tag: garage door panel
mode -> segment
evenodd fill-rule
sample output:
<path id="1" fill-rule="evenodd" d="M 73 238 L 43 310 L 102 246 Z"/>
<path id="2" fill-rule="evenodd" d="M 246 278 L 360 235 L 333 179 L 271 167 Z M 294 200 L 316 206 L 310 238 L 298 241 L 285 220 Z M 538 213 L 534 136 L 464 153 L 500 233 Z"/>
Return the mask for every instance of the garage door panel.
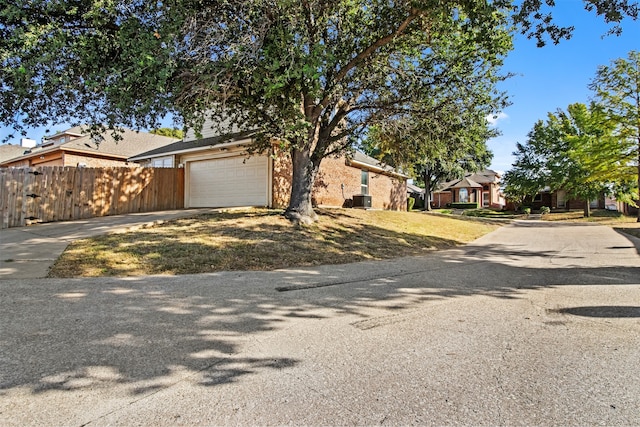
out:
<path id="1" fill-rule="evenodd" d="M 241 157 L 234 157 L 193 162 L 190 164 L 189 197 L 189 207 L 220 207 L 243 206 L 268 206 L 268 158 L 263 156 L 247 158 Z"/>

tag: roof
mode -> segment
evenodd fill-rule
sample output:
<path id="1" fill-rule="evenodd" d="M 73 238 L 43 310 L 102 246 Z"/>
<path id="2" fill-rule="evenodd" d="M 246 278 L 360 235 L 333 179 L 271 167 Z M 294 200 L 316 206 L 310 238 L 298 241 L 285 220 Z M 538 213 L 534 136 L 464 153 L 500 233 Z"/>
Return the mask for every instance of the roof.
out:
<path id="1" fill-rule="evenodd" d="M 208 149 L 214 146 L 224 144 L 235 144 L 249 139 L 253 133 L 252 131 L 247 131 L 224 135 L 195 140 L 186 141 L 182 140 L 151 150 L 139 153 L 128 159 L 132 161 L 141 160 L 157 157 L 183 153 L 193 151 Z"/>
<path id="2" fill-rule="evenodd" d="M 56 143 L 52 141 L 53 137 L 49 138 L 45 143 L 29 150 L 25 154 L 10 159 L 11 162 L 29 158 L 60 150 L 88 154 L 119 158 L 125 160 L 140 153 L 161 147 L 176 141 L 176 138 L 174 138 L 143 132 L 139 132 L 127 129 L 124 129 L 120 135 L 121 139 L 116 141 L 110 132 L 105 132 L 102 136 L 102 140 L 98 142 L 90 135 L 84 135 L 63 143 Z M 56 133 L 56 136 L 67 135 L 80 135 L 81 127 L 78 126 L 63 132 Z"/>
<path id="3" fill-rule="evenodd" d="M 407 183 L 407 191 L 413 193 L 423 193 L 424 191 L 425 190 L 413 184 Z"/>
<path id="4" fill-rule="evenodd" d="M 476 173 L 467 173 L 463 179 L 458 179 L 446 182 L 438 186 L 437 192 L 441 192 L 448 191 L 454 188 L 478 188 L 484 186 L 480 184 L 500 183 L 500 174 L 490 169 L 487 169 Z"/>
<path id="5" fill-rule="evenodd" d="M 384 173 L 392 175 L 403 178 L 408 178 L 408 176 L 403 174 L 399 172 L 394 168 L 388 165 L 386 165 L 374 158 L 365 154 L 365 153 L 355 150 L 353 154 L 348 161 L 348 164 L 355 166 L 363 166 L 367 168 L 372 169 L 375 171 Z"/>
<path id="6" fill-rule="evenodd" d="M 25 151 L 30 149 L 23 147 L 19 145 L 7 144 L 2 144 L 0 147 L 0 163 L 23 155 Z"/>
<path id="7" fill-rule="evenodd" d="M 180 154 L 196 151 L 201 151 L 209 149 L 215 146 L 226 145 L 234 145 L 239 144 L 245 141 L 250 141 L 254 131 L 244 131 L 235 133 L 206 138 L 198 140 L 180 141 L 152 150 L 144 152 L 129 158 L 130 161 L 139 161 L 164 156 Z M 365 167 L 380 172 L 385 173 L 404 178 L 408 177 L 393 168 L 359 151 L 355 151 L 348 161 L 350 165 Z"/>
<path id="8" fill-rule="evenodd" d="M 448 188 L 482 188 L 482 185 L 474 181 L 469 178 L 465 177 L 457 182 L 453 185 Z"/>

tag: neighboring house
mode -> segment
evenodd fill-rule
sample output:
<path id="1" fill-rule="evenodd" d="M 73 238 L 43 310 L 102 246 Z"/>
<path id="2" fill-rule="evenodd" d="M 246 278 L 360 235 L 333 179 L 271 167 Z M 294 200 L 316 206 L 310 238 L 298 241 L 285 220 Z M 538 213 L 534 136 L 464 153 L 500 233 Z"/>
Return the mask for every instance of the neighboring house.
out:
<path id="1" fill-rule="evenodd" d="M 18 157 L 24 154 L 29 148 L 20 145 L 6 144 L 2 144 L 0 147 L 0 163 L 1 163 L 10 159 Z"/>
<path id="2" fill-rule="evenodd" d="M 547 187 L 533 197 L 524 198 L 523 206 L 529 206 L 535 210 L 539 209 L 544 206 L 548 207 L 553 210 L 560 210 L 583 209 L 585 205 L 585 201 L 580 199 L 570 197 L 565 190 L 558 190 L 552 191 Z M 622 203 L 603 194 L 596 199 L 589 201 L 590 208 L 597 209 L 622 210 Z"/>
<path id="3" fill-rule="evenodd" d="M 98 143 L 89 135 L 82 132 L 82 127 L 75 127 L 58 133 L 44 140 L 42 144 L 31 147 L 23 147 L 20 153 L 11 158 L 0 160 L 0 167 L 67 166 L 105 167 L 122 166 L 128 166 L 128 158 L 136 155 L 177 141 L 177 139 L 148 133 L 125 130 L 121 135 L 123 139 L 116 141 L 108 131 L 103 135 L 103 139 Z"/>
<path id="4" fill-rule="evenodd" d="M 476 173 L 468 173 L 461 179 L 454 180 L 441 184 L 437 190 L 433 192 L 432 199 L 432 206 L 435 208 L 444 208 L 455 202 L 465 203 L 477 203 L 479 207 L 498 209 L 502 209 L 505 205 L 505 201 L 500 188 L 500 183 L 501 175 L 495 171 L 487 169 Z"/>
<path id="5" fill-rule="evenodd" d="M 252 143 L 250 133 L 245 132 L 227 136 L 212 136 L 197 140 L 189 133 L 184 140 L 131 157 L 130 161 L 139 163 L 144 166 L 167 167 L 183 167 L 185 171 L 185 208 L 206 207 L 263 206 L 282 208 L 288 206 L 291 184 L 291 163 L 287 154 L 280 152 L 275 148 L 268 153 L 247 154 L 247 147 Z M 357 151 L 352 157 L 330 157 L 323 159 L 312 196 L 314 206 L 340 207 L 353 206 L 379 209 L 406 210 L 406 176 Z"/>

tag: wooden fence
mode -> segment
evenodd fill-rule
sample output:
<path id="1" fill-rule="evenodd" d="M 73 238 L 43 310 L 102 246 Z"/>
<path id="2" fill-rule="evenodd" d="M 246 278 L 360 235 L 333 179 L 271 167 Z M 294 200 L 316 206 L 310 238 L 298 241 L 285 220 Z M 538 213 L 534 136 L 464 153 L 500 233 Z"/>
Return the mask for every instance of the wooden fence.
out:
<path id="1" fill-rule="evenodd" d="M 180 209 L 184 207 L 184 170 L 169 168 L 115 168 L 35 167 L 36 168 L 0 169 L 0 200 L 1 228 L 19 227 L 36 222 L 47 222 L 82 219 L 119 214 L 165 210 Z"/>

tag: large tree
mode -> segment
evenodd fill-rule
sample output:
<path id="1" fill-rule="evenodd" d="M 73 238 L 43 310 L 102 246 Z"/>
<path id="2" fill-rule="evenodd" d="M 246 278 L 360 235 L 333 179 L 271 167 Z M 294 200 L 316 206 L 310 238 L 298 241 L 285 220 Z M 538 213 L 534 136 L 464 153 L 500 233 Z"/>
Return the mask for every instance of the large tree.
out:
<path id="1" fill-rule="evenodd" d="M 607 113 L 616 126 L 616 137 L 611 142 L 609 149 L 618 153 L 618 158 L 610 158 L 609 162 L 601 162 L 593 166 L 605 174 L 616 171 L 621 174 L 619 181 L 635 173 L 638 191 L 634 200 L 640 201 L 640 51 L 631 51 L 627 58 L 620 58 L 613 61 L 611 65 L 599 67 L 590 88 L 595 91 L 597 100 Z M 637 221 L 640 222 L 640 210 L 639 208 Z M 635 169 L 634 173 L 629 169 Z"/>
<path id="2" fill-rule="evenodd" d="M 4 0 L 0 2 L 0 122 L 15 126 L 18 131 L 53 120 L 72 124 L 88 122 L 106 127 L 158 128 L 160 119 L 169 112 L 197 131 L 208 117 L 220 124 L 220 131 L 251 129 L 255 132 L 256 150 L 269 149 L 275 139 L 292 155 L 293 181 L 288 217 L 301 220 L 312 219 L 311 189 L 322 158 L 345 149 L 364 128 L 402 110 L 417 108 L 420 112 L 427 87 L 455 77 L 455 71 L 486 61 L 499 61 L 509 45 L 509 16 L 525 33 L 542 41 L 547 34 L 554 43 L 569 34 L 570 29 L 556 28 L 539 0 L 524 0 L 517 9 L 510 0 L 402 0 L 393 2 L 372 0 L 265 0 L 235 1 L 169 0 L 155 3 L 136 0 L 114 2 L 67 0 Z M 626 15 L 637 17 L 637 4 L 632 0 L 585 0 L 585 4 L 612 22 L 619 22 Z M 450 43 L 463 53 L 456 64 L 440 62 L 433 49 Z"/>
<path id="3" fill-rule="evenodd" d="M 599 105 L 593 103 L 589 106 L 579 103 L 569 105 L 566 111 L 559 110 L 555 113 L 549 113 L 547 120 L 537 122 L 528 136 L 526 144 L 518 144 L 518 150 L 513 154 L 517 157 L 513 167 L 504 177 L 506 194 L 510 199 L 519 200 L 527 195 L 532 196 L 545 187 L 553 191 L 564 190 L 570 197 L 585 200 L 584 211 L 586 217 L 590 215 L 589 202 L 604 193 L 610 193 L 623 200 L 628 200 L 630 190 L 628 175 L 619 173 L 621 153 L 615 147 L 614 124 Z M 605 163 L 610 167 L 603 170 L 597 166 Z"/>

